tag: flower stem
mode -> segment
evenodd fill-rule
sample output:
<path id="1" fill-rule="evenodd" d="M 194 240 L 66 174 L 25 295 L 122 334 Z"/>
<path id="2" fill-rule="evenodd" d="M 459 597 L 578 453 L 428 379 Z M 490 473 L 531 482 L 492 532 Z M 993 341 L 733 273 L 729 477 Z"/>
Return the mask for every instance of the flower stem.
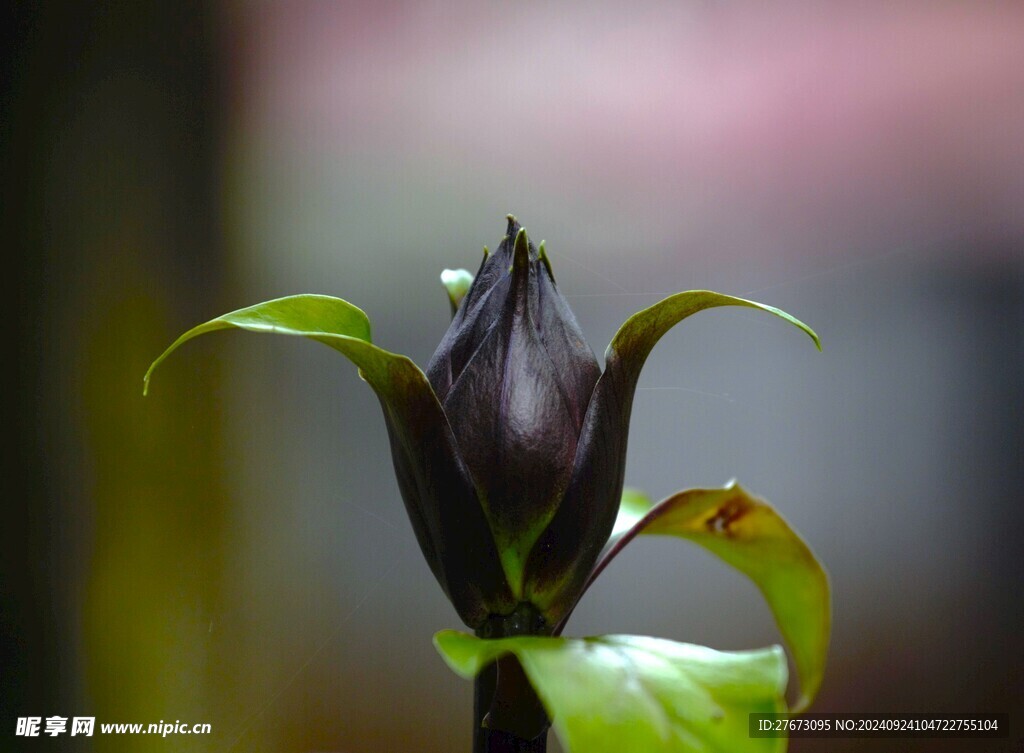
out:
<path id="1" fill-rule="evenodd" d="M 473 753 L 486 753 L 486 738 L 489 731 L 482 727 L 484 717 L 487 713 L 495 690 L 497 674 L 497 663 L 490 663 L 477 676 L 474 681 L 473 722 Z"/>
<path id="2" fill-rule="evenodd" d="M 546 753 L 547 732 L 549 720 L 520 663 L 513 655 L 508 654 L 491 663 L 478 674 L 474 684 L 473 733 L 473 753 Z M 535 608 L 528 604 L 521 604 L 512 614 L 503 616 L 495 615 L 476 631 L 479 637 L 491 639 L 520 635 L 543 635 L 550 632 Z"/>
<path id="3" fill-rule="evenodd" d="M 474 702 L 473 753 L 546 753 L 547 732 L 546 728 L 540 735 L 532 740 L 521 738 L 510 732 L 482 727 L 483 721 L 491 705 L 496 687 L 498 664 L 493 662 L 479 673 L 474 684 Z"/>

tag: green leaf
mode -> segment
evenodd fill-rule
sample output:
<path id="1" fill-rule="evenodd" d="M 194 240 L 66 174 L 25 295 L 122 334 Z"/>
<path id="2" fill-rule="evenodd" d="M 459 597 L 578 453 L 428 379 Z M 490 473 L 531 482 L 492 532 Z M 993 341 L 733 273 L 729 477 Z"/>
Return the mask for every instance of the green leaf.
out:
<path id="1" fill-rule="evenodd" d="M 628 318 L 613 337 L 606 353 L 606 359 L 614 357 L 622 361 L 626 372 L 638 375 L 647 356 L 661 337 L 682 320 L 702 310 L 725 306 L 739 306 L 757 309 L 773 314 L 796 326 L 810 336 L 820 352 L 821 348 L 820 339 L 814 331 L 801 321 L 778 308 L 748 300 L 710 291 L 694 290 L 679 293 L 668 297 L 648 308 L 640 311 Z"/>
<path id="2" fill-rule="evenodd" d="M 344 300 L 322 295 L 297 295 L 269 301 L 228 313 L 191 329 L 183 334 L 154 361 L 144 376 L 144 394 L 147 394 L 152 374 L 159 364 L 184 343 L 200 335 L 220 330 L 236 328 L 256 332 L 301 336 L 322 342 L 351 358 L 364 371 L 380 376 L 391 365 L 404 358 L 384 351 L 371 344 L 371 330 L 369 320 L 362 310 Z"/>
<path id="3" fill-rule="evenodd" d="M 637 524 L 651 510 L 654 505 L 651 499 L 642 491 L 631 488 L 624 488 L 622 494 L 617 515 L 609 542 L 609 545 L 613 544 L 618 538 L 625 534 Z"/>
<path id="4" fill-rule="evenodd" d="M 734 481 L 722 489 L 692 489 L 675 494 L 658 504 L 616 541 L 595 569 L 591 582 L 616 554 L 637 535 L 672 535 L 697 543 L 750 578 L 762 593 L 792 654 L 800 681 L 800 695 L 793 709 L 798 713 L 806 709 L 813 700 L 821 684 L 827 657 L 831 626 L 831 598 L 827 574 L 809 547 L 776 510 L 763 500 L 753 496 Z M 634 520 L 638 511 L 636 492 L 623 498 L 623 520 Z"/>
<path id="5" fill-rule="evenodd" d="M 773 753 L 786 750 L 786 739 L 748 737 L 748 715 L 753 712 L 783 713 L 787 669 L 784 654 L 778 646 L 754 651 L 728 652 L 656 638 L 618 635 L 579 639 L 528 636 L 486 640 L 449 630 L 438 633 L 433 641 L 447 664 L 460 676 L 469 679 L 500 656 L 510 652 L 517 657 L 552 720 L 554 730 L 569 753 L 621 753 L 628 750 L 649 753 Z"/>
<path id="6" fill-rule="evenodd" d="M 321 295 L 299 295 L 273 300 L 228 313 L 185 332 L 151 365 L 144 378 L 145 394 L 155 368 L 183 343 L 203 334 L 228 328 L 304 337 L 326 344 L 351 360 L 381 401 L 397 474 L 406 508 L 424 556 L 441 585 L 466 624 L 477 626 L 492 612 L 504 613 L 514 606 L 489 529 L 475 491 L 457 451 L 452 431 L 442 408 L 424 373 L 408 357 L 383 350 L 370 342 L 370 324 L 363 311 L 342 299 Z M 464 577 L 466 572 L 477 573 L 474 582 Z"/>
<path id="7" fill-rule="evenodd" d="M 739 306 L 761 310 L 779 317 L 802 330 L 821 348 L 819 338 L 807 325 L 785 312 L 770 306 L 710 291 L 697 290 L 675 294 L 629 317 L 614 336 L 605 353 L 605 370 L 596 384 L 583 423 L 569 486 L 555 515 L 533 550 L 534 563 L 528 563 L 527 590 L 551 622 L 563 625 L 573 607 L 613 526 L 623 480 L 630 415 L 638 379 L 648 356 L 660 338 L 679 322 L 702 310 L 722 306 Z M 564 547 L 562 542 L 578 540 L 581 527 L 595 535 L 581 547 Z"/>

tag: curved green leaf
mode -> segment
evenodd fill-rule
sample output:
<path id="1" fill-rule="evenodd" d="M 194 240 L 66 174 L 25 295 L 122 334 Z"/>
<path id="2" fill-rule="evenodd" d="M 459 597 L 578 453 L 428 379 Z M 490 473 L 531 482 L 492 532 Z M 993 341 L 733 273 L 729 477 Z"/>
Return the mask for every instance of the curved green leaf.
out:
<path id="1" fill-rule="evenodd" d="M 651 499 L 642 491 L 632 488 L 624 488 L 622 494 L 618 512 L 612 532 L 612 538 L 624 534 L 634 527 L 650 510 L 653 506 Z"/>
<path id="2" fill-rule="evenodd" d="M 786 750 L 786 739 L 748 737 L 748 715 L 753 712 L 783 713 L 787 669 L 783 652 L 779 647 L 739 652 L 720 652 L 709 648 L 648 637 L 616 635 L 579 639 L 528 636 L 485 640 L 451 630 L 439 632 L 433 641 L 449 667 L 467 680 L 502 655 L 512 652 L 518 659 L 551 718 L 556 734 L 569 753 L 620 753 L 625 750 L 652 753 L 775 753 Z"/>
<path id="3" fill-rule="evenodd" d="M 378 374 L 396 359 L 405 358 L 384 351 L 371 344 L 371 330 L 369 320 L 362 310 L 344 300 L 324 295 L 297 295 L 269 301 L 228 313 L 191 329 L 184 333 L 153 362 L 144 376 L 144 394 L 148 393 L 151 377 L 157 366 L 184 343 L 200 335 L 215 331 L 234 328 L 257 332 L 302 336 L 322 342 L 353 359 L 360 368 Z"/>
<path id="4" fill-rule="evenodd" d="M 606 368 L 594 389 L 583 423 L 569 486 L 555 515 L 533 550 L 526 590 L 552 623 L 564 624 L 593 568 L 612 529 L 622 487 L 630 416 L 637 383 L 645 361 L 660 338 L 682 320 L 702 310 L 722 306 L 739 306 L 761 310 L 779 317 L 802 330 L 821 348 L 819 337 L 807 325 L 780 309 L 740 298 L 704 290 L 677 293 L 629 317 L 614 336 L 605 353 Z M 593 534 L 579 547 L 564 547 L 561 542 L 576 540 L 581 529 Z"/>
<path id="5" fill-rule="evenodd" d="M 225 329 L 235 329 L 305 337 L 325 344 L 349 358 L 378 396 L 384 412 L 398 481 L 417 539 L 434 574 L 466 625 L 477 626 L 492 612 L 506 613 L 516 604 L 508 590 L 494 543 L 471 482 L 458 453 L 449 423 L 423 371 L 407 357 L 385 351 L 370 342 L 370 325 L 365 313 L 345 300 L 323 295 L 297 295 L 265 302 L 226 314 L 185 332 L 151 365 L 144 378 L 144 394 L 156 367 L 182 344 L 202 334 Z M 463 576 L 467 571 L 478 574 L 472 583 Z"/>
<path id="6" fill-rule="evenodd" d="M 695 290 L 678 293 L 668 297 L 648 308 L 640 311 L 628 318 L 615 334 L 606 352 L 606 359 L 615 358 L 621 360 L 626 371 L 638 375 L 647 356 L 661 337 L 682 320 L 702 310 L 725 306 L 739 306 L 757 309 L 773 314 L 796 326 L 810 336 L 820 352 L 821 348 L 820 339 L 810 327 L 784 311 L 768 305 L 711 291 Z"/>
<path id="7" fill-rule="evenodd" d="M 734 481 L 722 489 L 692 489 L 675 494 L 651 509 L 613 544 L 595 569 L 591 582 L 617 553 L 637 535 L 672 535 L 697 543 L 750 578 L 762 593 L 792 654 L 800 681 L 800 695 L 794 707 L 795 712 L 804 711 L 813 700 L 821 684 L 827 657 L 831 626 L 831 597 L 827 574 L 809 547 L 776 510 L 763 500 L 752 495 Z M 622 521 L 635 520 L 639 510 L 636 492 L 623 499 Z"/>
<path id="8" fill-rule="evenodd" d="M 598 563 L 602 562 L 606 555 L 616 546 L 620 539 L 632 530 L 654 506 L 653 501 L 643 492 L 634 488 L 624 488 L 622 494 L 617 515 L 611 534 L 598 559 Z M 592 576 L 587 585 L 594 580 Z"/>

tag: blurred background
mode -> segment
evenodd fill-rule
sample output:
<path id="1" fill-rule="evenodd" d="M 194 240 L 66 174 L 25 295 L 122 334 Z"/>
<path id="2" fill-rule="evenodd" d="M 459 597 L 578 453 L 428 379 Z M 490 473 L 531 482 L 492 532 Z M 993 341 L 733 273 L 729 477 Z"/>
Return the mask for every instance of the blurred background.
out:
<path id="1" fill-rule="evenodd" d="M 687 321 L 658 345 L 642 377 L 633 416 L 627 482 L 659 498 L 683 487 L 721 484 L 734 476 L 776 505 L 829 567 L 834 590 L 834 645 L 817 712 L 1010 712 L 1011 738 L 1001 741 L 794 741 L 792 751 L 1020 750 L 1024 681 L 1021 535 L 1024 525 L 1024 6 L 1019 3 L 562 3 L 190 3 L 11 5 L 5 10 L 2 101 L 6 355 L 1 704 L 4 748 L 116 751 L 447 751 L 468 749 L 472 687 L 449 672 L 429 644 L 433 632 L 460 624 L 421 558 L 398 496 L 377 401 L 344 358 L 310 342 L 224 333 L 194 342 L 163 366 L 144 401 L 141 378 L 150 361 L 181 331 L 226 311 L 282 295 L 313 291 L 350 299 L 370 314 L 376 342 L 425 364 L 449 322 L 440 269 L 477 266 L 483 245 L 500 241 L 508 211 L 547 244 L 557 277 L 598 357 L 625 317 L 675 291 L 703 287 L 778 305 L 814 326 L 825 343 L 820 354 L 791 326 L 751 311 L 716 310 Z M 648 539 L 626 550 L 582 602 L 568 633 L 646 633 L 730 650 L 781 640 L 754 587 L 708 555 L 677 541 Z M 212 723 L 211 737 L 26 740 L 12 736 L 16 716 L 57 714 L 108 721 Z"/>

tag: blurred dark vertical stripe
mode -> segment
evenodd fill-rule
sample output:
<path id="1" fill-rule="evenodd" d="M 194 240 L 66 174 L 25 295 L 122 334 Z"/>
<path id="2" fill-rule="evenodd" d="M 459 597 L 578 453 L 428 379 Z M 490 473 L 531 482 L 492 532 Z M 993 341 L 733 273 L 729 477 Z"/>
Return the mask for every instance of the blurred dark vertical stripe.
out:
<path id="1" fill-rule="evenodd" d="M 125 717 L 158 678 L 107 667 L 120 645 L 130 660 L 132 644 L 145 645 L 147 625 L 160 625 L 152 637 L 154 654 L 167 650 L 159 638 L 181 611 L 209 612 L 216 585 L 223 491 L 219 479 L 219 423 L 211 398 L 187 395 L 179 403 L 141 404 L 140 386 L 145 365 L 175 331 L 219 309 L 224 257 L 220 218 L 220 167 L 223 98 L 216 7 L 204 2 L 94 4 L 9 3 L 3 12 L 2 144 L 5 347 L 3 514 L 0 532 L 2 655 L 0 666 L 0 735 L 9 740 L 16 715 L 87 714 L 123 707 Z M 163 584 L 133 560 L 158 540 L 136 524 L 141 511 L 185 547 L 160 550 L 169 574 Z M 124 571 L 126 588 L 113 593 L 97 567 L 105 561 L 108 573 Z M 161 461 L 175 444 L 186 442 L 196 451 L 170 463 Z M 198 584 L 176 582 L 183 568 L 193 570 Z M 210 369 L 198 375 L 208 389 L 217 374 Z"/>
<path id="2" fill-rule="evenodd" d="M 42 704 L 52 690 L 54 672 L 47 659 L 46 645 L 55 638 L 55 622 L 47 617 L 47 580 L 44 569 L 31 555 L 47 542 L 46 515 L 37 512 L 46 505 L 45 474 L 33 416 L 38 400 L 35 395 L 39 358 L 41 269 L 28 252 L 39 247 L 32 236 L 39 231 L 26 218 L 40 216 L 39 187 L 32 170 L 33 156 L 39 148 L 32 136 L 31 120 L 38 117 L 38 100 L 24 95 L 34 81 L 27 71 L 38 12 L 26 3 L 7 3 L 2 23 L 2 96 L 0 125 L 3 150 L 2 247 L 8 273 L 3 276 L 3 316 L 11 329 L 4 359 L 3 431 L 5 439 L 3 457 L 3 513 L 6 523 L 0 527 L 0 623 L 4 639 L 0 650 L 0 723 L 4 736 L 11 735 L 16 712 Z"/>

